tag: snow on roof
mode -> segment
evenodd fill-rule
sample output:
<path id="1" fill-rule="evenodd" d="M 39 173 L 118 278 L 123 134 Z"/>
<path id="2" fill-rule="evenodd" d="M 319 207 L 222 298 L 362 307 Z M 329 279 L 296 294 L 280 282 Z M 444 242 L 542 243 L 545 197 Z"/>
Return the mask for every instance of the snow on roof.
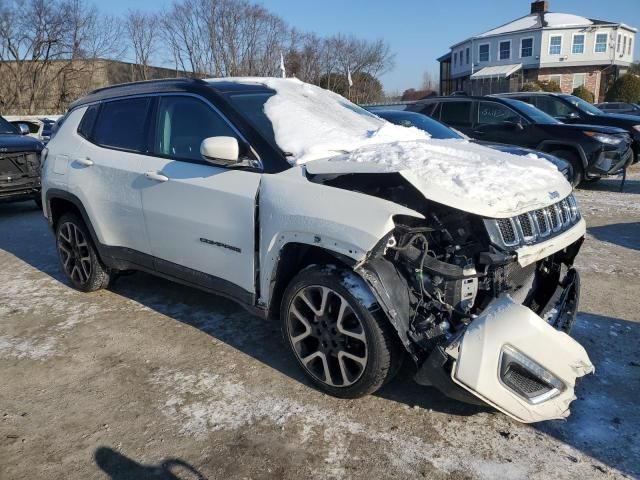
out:
<path id="1" fill-rule="evenodd" d="M 526 30 L 539 29 L 543 27 L 559 28 L 587 26 L 593 25 L 594 21 L 585 17 L 571 14 L 561 13 L 554 13 L 546 12 L 542 17 L 538 14 L 530 14 L 496 28 L 483 33 L 476 37 L 485 37 Z"/>

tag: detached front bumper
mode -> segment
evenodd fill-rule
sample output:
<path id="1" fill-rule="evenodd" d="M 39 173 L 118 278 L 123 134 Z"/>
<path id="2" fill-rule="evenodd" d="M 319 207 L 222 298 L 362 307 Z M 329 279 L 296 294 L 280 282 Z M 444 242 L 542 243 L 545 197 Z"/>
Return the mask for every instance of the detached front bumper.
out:
<path id="1" fill-rule="evenodd" d="M 634 162 L 634 153 L 629 143 L 622 148 L 608 150 L 604 149 L 594 155 L 594 160 L 590 164 L 586 172 L 587 178 L 598 178 L 602 176 L 609 176 L 618 174 Z"/>
<path id="2" fill-rule="evenodd" d="M 525 306 L 517 303 L 506 295 L 495 300 L 469 325 L 465 331 L 444 348 L 436 349 L 422 366 L 415 378 L 420 383 L 431 383 L 447 395 L 462 401 L 483 402 L 524 423 L 529 423 L 564 418 L 569 415 L 569 404 L 575 399 L 574 390 L 576 379 L 595 370 L 584 348 L 567 335 L 575 317 L 579 293 L 579 278 L 575 270 L 570 270 L 554 296 L 554 302 L 545 308 L 544 319 Z"/>

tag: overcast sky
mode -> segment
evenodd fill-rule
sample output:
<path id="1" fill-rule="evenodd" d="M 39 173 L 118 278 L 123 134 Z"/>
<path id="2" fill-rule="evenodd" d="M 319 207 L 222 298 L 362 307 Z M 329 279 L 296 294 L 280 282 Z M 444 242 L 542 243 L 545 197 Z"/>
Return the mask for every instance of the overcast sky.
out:
<path id="1" fill-rule="evenodd" d="M 448 51 L 448 46 L 475 34 L 491 29 L 529 13 L 531 1 L 527 0 L 459 0 L 452 2 L 429 0 L 400 0 L 396 1 L 370 0 L 269 0 L 258 2 L 299 29 L 325 35 L 344 33 L 370 39 L 382 38 L 388 42 L 396 55 L 394 69 L 382 77 L 385 90 L 391 92 L 419 86 L 424 71 L 430 71 L 436 80 L 438 76 L 437 58 Z M 550 11 L 576 14 L 592 18 L 625 23 L 636 28 L 640 27 L 640 0 L 550 0 Z M 110 0 L 108 10 L 112 13 L 123 13 L 132 8 L 147 10 L 160 10 L 171 4 L 171 0 Z M 105 2 L 93 0 L 104 11 Z M 638 51 L 635 41 L 635 59 Z"/>

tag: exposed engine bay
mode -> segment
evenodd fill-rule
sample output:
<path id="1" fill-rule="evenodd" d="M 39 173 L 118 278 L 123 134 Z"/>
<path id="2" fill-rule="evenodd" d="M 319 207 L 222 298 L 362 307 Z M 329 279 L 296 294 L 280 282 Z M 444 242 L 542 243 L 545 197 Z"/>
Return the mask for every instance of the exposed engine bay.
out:
<path id="1" fill-rule="evenodd" d="M 583 241 L 582 237 L 547 256 L 523 265 L 518 260 L 517 247 L 495 241 L 496 235 L 487 229 L 487 221 L 500 225 L 501 220 L 487 219 L 427 200 L 396 174 L 350 174 L 322 180 L 324 184 L 382 198 L 407 207 L 424 215 L 425 220 L 407 216 L 394 216 L 395 229 L 382 239 L 358 271 L 378 293 L 378 297 L 408 351 L 418 366 L 417 382 L 434 385 L 450 396 L 465 401 L 475 401 L 479 398 L 504 410 L 498 400 L 494 403 L 478 394 L 482 387 L 469 387 L 453 378 L 464 389 L 451 388 L 451 380 L 456 370 L 456 344 L 478 317 L 486 324 L 486 314 L 506 298 L 509 304 L 522 309 L 515 314 L 528 319 L 525 328 L 538 328 L 530 324 L 542 319 L 552 331 L 568 333 L 574 320 L 579 298 L 579 277 L 572 265 Z M 526 359 L 501 369 L 501 384 L 526 402 L 549 398 L 567 389 L 564 382 L 553 380 Z M 551 237 L 553 230 L 560 232 L 563 225 L 571 229 L 571 211 L 562 209 L 566 202 L 548 208 L 549 212 L 533 212 L 516 221 L 512 227 L 532 238 L 536 235 L 531 230 L 542 232 L 538 241 Z M 585 365 L 583 374 L 592 368 L 582 348 L 576 343 L 581 351 L 575 363 Z M 518 417 L 511 411 L 505 411 L 521 421 L 539 421 L 544 415 Z M 562 415 L 568 415 L 568 400 Z M 471 391 L 476 397 L 469 396 L 463 389 Z M 555 388 L 555 384 L 562 385 L 564 390 Z M 525 221 L 532 221 L 529 229 Z"/>

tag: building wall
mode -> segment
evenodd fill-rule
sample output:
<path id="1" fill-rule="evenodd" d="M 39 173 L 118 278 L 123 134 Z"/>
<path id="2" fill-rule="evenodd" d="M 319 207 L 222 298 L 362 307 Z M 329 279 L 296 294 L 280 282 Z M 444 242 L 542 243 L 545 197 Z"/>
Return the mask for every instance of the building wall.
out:
<path id="1" fill-rule="evenodd" d="M 540 57 L 541 68 L 566 63 L 573 65 L 580 64 L 607 64 L 615 61 L 632 63 L 635 40 L 635 32 L 622 28 L 617 28 L 609 26 L 605 27 L 596 26 L 588 28 L 544 29 L 542 36 L 542 49 Z M 610 36 L 606 52 L 602 53 L 595 52 L 596 35 L 600 33 L 606 33 Z M 573 38 L 577 34 L 585 34 L 585 45 L 583 54 L 572 53 Z M 562 36 L 561 55 L 550 55 L 550 42 L 552 36 Z M 617 34 L 621 34 L 621 39 L 627 38 L 627 47 L 624 52 L 617 53 Z M 629 42 L 632 42 L 629 50 Z"/>
<path id="2" fill-rule="evenodd" d="M 563 93 L 571 94 L 573 92 L 575 83 L 578 75 L 584 75 L 584 84 L 587 89 L 593 93 L 597 102 L 602 94 L 601 89 L 601 67 L 592 67 L 588 68 L 582 67 L 556 67 L 554 68 L 543 68 L 537 71 L 537 79 L 547 81 L 560 79 L 560 86 Z"/>

